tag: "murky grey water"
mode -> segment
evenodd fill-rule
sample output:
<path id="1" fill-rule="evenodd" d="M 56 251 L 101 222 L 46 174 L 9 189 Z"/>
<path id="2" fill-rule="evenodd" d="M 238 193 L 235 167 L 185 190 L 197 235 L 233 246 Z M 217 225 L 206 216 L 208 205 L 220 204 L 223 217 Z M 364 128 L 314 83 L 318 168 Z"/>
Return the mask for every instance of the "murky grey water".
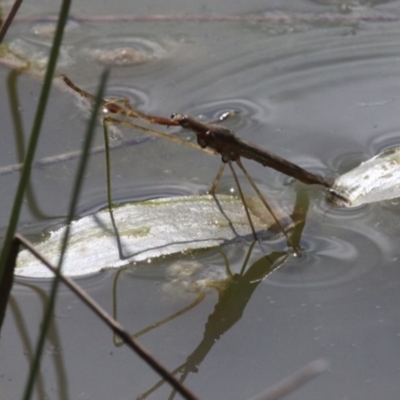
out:
<path id="1" fill-rule="evenodd" d="M 109 84 L 109 94 L 127 96 L 143 111 L 167 116 L 176 111 L 209 119 L 231 108 L 240 114 L 226 123 L 241 136 L 308 169 L 332 178 L 385 148 L 400 143 L 398 108 L 400 95 L 400 11 L 398 2 L 297 1 L 224 5 L 204 4 L 205 16 L 214 11 L 218 15 L 278 11 L 289 23 L 277 23 L 277 14 L 265 14 L 265 22 L 241 21 L 120 22 L 72 19 L 66 38 L 61 67 L 77 84 L 93 92 L 102 68 L 116 58 Z M 399 211 L 397 202 L 372 205 L 344 211 L 333 209 L 325 202 L 323 189 L 306 187 L 254 163 L 246 162 L 246 167 L 269 198 L 295 200 L 296 192 L 307 191 L 310 205 L 301 242 L 306 254 L 300 258 L 292 258 L 271 274 L 265 253 L 278 262 L 285 254 L 284 239 L 253 249 L 245 276 L 226 282 L 225 291 L 208 290 L 204 301 L 180 317 L 141 336 L 140 341 L 172 371 L 180 366 L 188 386 L 201 398 L 243 399 L 253 396 L 309 362 L 320 357 L 331 363 L 328 371 L 287 398 L 297 399 L 389 399 L 398 397 L 400 325 L 398 320 L 399 284 Z M 61 288 L 53 330 L 44 355 L 41 382 L 35 398 L 86 399 L 135 398 L 148 391 L 159 381 L 155 374 L 124 347 L 115 347 L 111 335 L 69 291 Z M 208 189 L 221 160 L 162 141 L 134 134 L 138 144 L 113 151 L 113 197 L 119 201 L 191 193 Z M 81 285 L 110 311 L 115 303 L 120 322 L 134 333 L 194 302 L 197 293 L 188 293 L 188 277 L 183 283 L 171 276 L 171 265 L 193 259 L 188 256 L 158 260 L 119 273 L 108 272 L 78 280 Z M 19 398 L 42 311 L 42 298 L 49 282 L 17 280 L 3 330 L 0 354 L 0 386 L 3 399 Z M 31 188 L 21 220 L 21 232 L 36 236 L 44 229 L 61 222 L 66 212 L 77 160 L 34 169 Z M 25 73 L 16 79 L 5 66 L 0 68 L 3 144 L 0 150 L 0 168 L 20 161 L 21 143 L 27 139 L 41 82 Z M 87 114 L 71 94 L 54 88 L 37 159 L 80 149 Z M 11 29 L 9 39 L 15 51 L 24 51 L 41 62 L 40 51 L 49 47 L 48 26 L 43 22 L 20 22 Z M 106 204 L 104 156 L 100 154 L 92 157 L 78 211 L 86 214 Z M 95 10 L 82 1 L 74 11 L 80 15 L 136 15 L 200 13 L 198 3 L 184 6 L 171 1 L 167 7 L 113 4 L 113 10 Z M 198 282 L 206 271 L 219 281 L 225 264 L 218 250 L 196 256 L 194 271 Z M 18 172 L 0 175 L 0 227 L 4 230 L 18 177 Z M 250 246 L 245 242 L 222 249 L 234 272 L 239 272 Z M 20 107 L 25 132 L 17 133 L 9 110 L 11 103 Z M 166 384 L 154 391 L 148 398 L 165 399 L 171 391 Z M 234 181 L 226 175 L 221 186 L 227 191 Z M 11 97 L 17 87 L 19 105 Z M 98 145 L 103 144 L 99 129 Z"/>

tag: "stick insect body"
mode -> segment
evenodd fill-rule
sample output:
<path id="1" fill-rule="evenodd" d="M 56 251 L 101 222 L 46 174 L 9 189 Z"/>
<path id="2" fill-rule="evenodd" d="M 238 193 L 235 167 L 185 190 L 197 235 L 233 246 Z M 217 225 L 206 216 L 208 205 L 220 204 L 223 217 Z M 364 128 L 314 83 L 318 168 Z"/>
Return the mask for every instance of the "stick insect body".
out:
<path id="1" fill-rule="evenodd" d="M 274 169 L 284 174 L 292 177 L 306 184 L 320 184 L 330 189 L 331 184 L 321 177 L 305 170 L 295 164 L 244 140 L 235 135 L 232 131 L 223 126 L 212 124 L 205 124 L 183 114 L 172 114 L 171 120 L 177 123 L 185 129 L 189 129 L 195 133 L 197 137 L 197 141 L 200 147 L 204 148 L 208 147 L 214 150 L 222 156 L 222 160 L 225 164 L 229 161 L 238 161 L 241 157 L 255 161 L 263 165 Z"/>
<path id="2" fill-rule="evenodd" d="M 134 118 L 153 124 L 167 126 L 178 126 L 192 131 L 197 136 L 197 143 L 201 149 L 209 154 L 220 154 L 222 158 L 222 164 L 209 191 L 215 198 L 215 191 L 226 164 L 231 170 L 243 204 L 255 241 L 257 237 L 250 215 L 237 175 L 233 167 L 232 162 L 237 164 L 278 226 L 285 236 L 289 246 L 295 249 L 295 253 L 300 254 L 294 247 L 290 238 L 257 186 L 241 162 L 241 158 L 250 159 L 294 178 L 306 184 L 319 184 L 329 189 L 332 185 L 323 178 L 305 170 L 295 164 L 238 137 L 226 127 L 212 123 L 204 123 L 183 114 L 173 114 L 168 118 L 144 114 L 131 106 L 127 98 L 119 99 L 103 100 L 103 111 L 107 116 L 103 119 L 105 134 L 107 165 L 108 200 L 110 211 L 112 206 L 109 165 L 107 124 L 114 123 L 140 130 L 191 147 L 199 148 L 196 144 L 128 121 L 115 118 L 112 115 Z M 93 95 L 79 88 L 66 75 L 61 76 L 67 85 L 81 96 L 90 100 L 94 100 Z"/>

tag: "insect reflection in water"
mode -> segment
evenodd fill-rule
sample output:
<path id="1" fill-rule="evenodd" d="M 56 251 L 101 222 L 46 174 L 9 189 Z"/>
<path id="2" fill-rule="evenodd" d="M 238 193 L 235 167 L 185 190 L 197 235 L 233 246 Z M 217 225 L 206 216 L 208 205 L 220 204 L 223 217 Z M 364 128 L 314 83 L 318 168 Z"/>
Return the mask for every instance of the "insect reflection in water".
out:
<path id="1" fill-rule="evenodd" d="M 242 319 L 245 309 L 257 287 L 271 273 L 283 265 L 291 255 L 291 251 L 274 251 L 264 255 L 249 266 L 250 261 L 254 247 L 263 244 L 255 240 L 250 246 L 239 272 L 235 273 L 231 271 L 228 259 L 223 250 L 218 250 L 223 260 L 222 265 L 205 265 L 196 260 L 178 261 L 167 267 L 166 274 L 166 280 L 163 286 L 163 291 L 176 294 L 188 293 L 195 296 L 195 300 L 184 308 L 140 330 L 131 336 L 135 339 L 154 330 L 192 310 L 201 303 L 210 291 L 216 291 L 218 297 L 213 311 L 209 316 L 204 327 L 203 338 L 182 364 L 175 368 L 172 373 L 179 376 L 181 383 L 192 373 L 198 372 L 201 364 L 218 340 Z M 295 246 L 299 247 L 308 209 L 308 195 L 300 190 L 297 195 L 296 203 L 291 217 L 297 222 L 290 238 Z M 118 280 L 123 270 L 119 270 L 115 275 L 114 286 L 114 318 L 118 318 L 118 308 L 117 293 Z M 166 382 L 161 380 L 138 398 L 146 399 Z M 115 336 L 114 341 L 116 346 L 124 345 Z M 172 392 L 170 398 L 174 398 L 176 392 Z M 266 251 L 263 247 L 262 252 Z"/>

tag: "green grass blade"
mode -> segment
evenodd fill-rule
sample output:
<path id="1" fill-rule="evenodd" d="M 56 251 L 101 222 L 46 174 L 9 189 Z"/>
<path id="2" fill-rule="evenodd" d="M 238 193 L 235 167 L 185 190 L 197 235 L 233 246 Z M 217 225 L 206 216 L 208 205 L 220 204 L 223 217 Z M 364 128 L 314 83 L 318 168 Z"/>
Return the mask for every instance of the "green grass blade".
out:
<path id="1" fill-rule="evenodd" d="M 19 8 L 22 3 L 22 0 L 15 0 L 13 5 L 6 19 L 3 24 L 0 24 L 1 25 L 0 32 L 0 44 L 1 44 L 17 12 Z"/>
<path id="2" fill-rule="evenodd" d="M 106 71 L 102 76 L 92 115 L 89 123 L 85 140 L 81 159 L 79 165 L 69 208 L 67 220 L 67 227 L 61 249 L 61 253 L 58 264 L 58 271 L 61 271 L 65 251 L 67 247 L 70 228 L 70 224 L 74 217 L 80 191 L 83 183 L 85 171 L 95 130 L 97 119 L 97 114 L 100 107 L 108 72 Z M 48 302 L 44 315 L 40 333 L 33 361 L 31 366 L 29 375 L 25 390 L 23 399 L 28 400 L 30 399 L 34 384 L 36 375 L 39 369 L 41 356 L 46 338 L 47 332 L 51 322 L 53 313 L 56 296 L 59 283 L 59 275 L 54 278 Z"/>
<path id="3" fill-rule="evenodd" d="M 71 0 L 64 0 L 62 4 L 56 31 L 51 51 L 37 110 L 34 121 L 31 135 L 24 164 L 13 205 L 5 237 L 2 250 L 0 254 L 0 283 L 5 272 L 6 262 L 10 249 L 11 243 L 15 234 L 26 187 L 29 181 L 31 168 L 35 153 L 46 108 L 58 56 L 63 36 L 64 29 L 68 16 Z"/>

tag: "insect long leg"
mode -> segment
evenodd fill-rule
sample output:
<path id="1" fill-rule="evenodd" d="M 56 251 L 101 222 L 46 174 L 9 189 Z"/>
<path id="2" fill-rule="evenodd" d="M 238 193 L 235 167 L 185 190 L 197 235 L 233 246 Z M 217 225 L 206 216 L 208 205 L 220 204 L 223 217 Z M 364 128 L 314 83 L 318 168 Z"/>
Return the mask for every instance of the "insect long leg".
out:
<path id="1" fill-rule="evenodd" d="M 232 230 L 235 235 L 238 235 L 231 221 L 225 213 L 221 206 L 220 205 L 218 199 L 216 195 L 216 189 L 217 187 L 223 172 L 225 168 L 226 163 L 222 162 L 216 176 L 213 181 L 212 187 L 208 190 L 208 193 L 213 197 L 215 202 L 221 213 L 227 220 Z"/>
<path id="2" fill-rule="evenodd" d="M 107 119 L 103 119 L 103 130 L 105 147 L 106 167 L 106 172 L 107 192 L 108 206 L 111 213 L 111 211 L 113 206 L 112 202 L 111 187 L 111 172 L 110 151 L 109 137 L 108 130 L 108 125 L 109 123 Z"/>
<path id="3" fill-rule="evenodd" d="M 257 194 L 257 195 L 273 218 L 275 222 L 282 232 L 285 237 L 288 244 L 291 247 L 295 250 L 296 254 L 300 254 L 300 250 L 295 247 L 291 239 L 286 232 L 284 228 L 278 219 L 275 215 L 271 207 L 266 200 L 255 183 L 242 164 L 240 159 L 237 159 L 236 162 L 245 175 L 247 179 Z"/>
<path id="4" fill-rule="evenodd" d="M 232 173 L 237 187 L 247 216 L 253 235 L 255 241 L 257 241 L 257 236 L 255 230 L 246 201 L 236 173 L 232 165 L 232 163 L 229 159 L 228 164 Z"/>
<path id="5" fill-rule="evenodd" d="M 102 104 L 105 111 L 113 114 L 126 116 L 127 117 L 140 119 L 149 123 L 170 126 L 178 125 L 177 123 L 168 118 L 161 117 L 149 115 L 141 112 L 132 106 L 129 99 L 125 97 L 120 98 L 110 99 L 103 99 Z M 76 85 L 65 75 L 61 73 L 60 77 L 62 77 L 67 86 L 76 92 L 81 96 L 91 101 L 95 101 L 95 96 L 88 92 L 82 89 Z"/>
<path id="6" fill-rule="evenodd" d="M 124 98 L 124 105 L 125 115 L 129 117 L 136 118 L 147 122 L 151 124 L 163 125 L 168 126 L 179 126 L 178 122 L 171 120 L 173 119 L 163 117 L 146 114 L 138 110 L 132 106 L 128 98 Z"/>
<path id="7" fill-rule="evenodd" d="M 110 149 L 109 142 L 109 138 L 107 126 L 111 123 L 142 131 L 148 133 L 153 136 L 159 137 L 185 146 L 193 148 L 197 150 L 201 149 L 204 152 L 208 154 L 215 155 L 214 151 L 207 149 L 202 149 L 196 144 L 192 142 L 189 142 L 178 137 L 172 136 L 163 132 L 139 125 L 131 122 L 119 120 L 119 119 L 109 116 L 108 116 L 103 119 L 104 136 L 106 151 L 107 182 L 107 186 L 108 204 L 110 209 L 112 208 L 111 187 L 111 181 L 110 168 L 111 168 L 109 151 Z"/>
<path id="8" fill-rule="evenodd" d="M 63 74 L 57 75 L 62 78 L 66 84 L 68 86 L 73 90 L 83 97 L 93 101 L 95 100 L 95 96 L 88 92 L 75 85 L 66 75 Z"/>
<path id="9" fill-rule="evenodd" d="M 176 143 L 182 145 L 193 148 L 197 150 L 201 150 L 206 153 L 210 155 L 215 155 L 215 152 L 209 149 L 201 149 L 196 143 L 190 142 L 175 136 L 172 136 L 166 133 L 159 131 L 140 125 L 127 121 L 123 121 L 113 117 L 109 116 L 104 118 L 107 122 L 127 127 L 132 129 L 139 130 L 143 132 L 148 133 L 153 136 L 159 137 Z"/>
<path id="10" fill-rule="evenodd" d="M 220 179 L 223 173 L 225 167 L 225 163 L 221 163 L 221 165 L 213 181 L 213 183 L 211 187 L 208 192 L 213 196 L 215 196 L 216 187 L 218 186 Z"/>

